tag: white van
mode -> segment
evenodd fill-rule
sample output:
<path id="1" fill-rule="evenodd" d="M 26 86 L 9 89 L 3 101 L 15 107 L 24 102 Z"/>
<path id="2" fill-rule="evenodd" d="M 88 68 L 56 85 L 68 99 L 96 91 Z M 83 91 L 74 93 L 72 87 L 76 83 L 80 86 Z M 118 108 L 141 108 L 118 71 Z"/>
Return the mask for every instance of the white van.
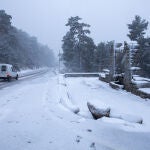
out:
<path id="1" fill-rule="evenodd" d="M 0 79 L 8 80 L 9 81 L 13 78 L 17 80 L 18 80 L 18 74 L 16 70 L 12 65 L 8 64 L 0 64 Z"/>

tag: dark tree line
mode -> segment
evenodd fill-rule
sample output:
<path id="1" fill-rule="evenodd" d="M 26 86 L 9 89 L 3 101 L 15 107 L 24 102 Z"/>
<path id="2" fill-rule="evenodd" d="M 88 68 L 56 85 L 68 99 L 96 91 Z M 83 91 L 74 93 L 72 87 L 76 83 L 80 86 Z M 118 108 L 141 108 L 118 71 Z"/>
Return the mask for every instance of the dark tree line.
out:
<path id="1" fill-rule="evenodd" d="M 90 31 L 89 29 L 90 25 L 86 24 L 81 22 L 82 19 L 77 16 L 76 17 L 72 17 L 68 19 L 68 23 L 65 25 L 70 28 L 69 29 L 69 30 L 63 38 L 62 43 L 63 41 L 63 43 L 62 47 L 63 51 L 62 57 L 65 65 L 67 69 L 67 71 L 82 72 L 91 72 L 100 71 L 103 69 L 110 68 L 108 69 L 112 68 L 112 51 L 114 42 L 112 41 L 104 43 L 106 42 L 103 42 L 99 43 L 97 47 L 91 37 L 89 37 Z"/>
<path id="2" fill-rule="evenodd" d="M 19 68 L 24 68 L 28 67 L 29 68 L 45 66 L 52 66 L 54 62 L 54 56 L 52 50 L 48 47 L 38 43 L 37 39 L 34 37 L 29 36 L 28 34 L 22 31 L 11 25 L 11 21 L 12 17 L 10 15 L 6 14 L 4 10 L 0 10 L 0 63 L 6 63 L 15 65 Z"/>
<path id="3" fill-rule="evenodd" d="M 139 16 L 136 15 L 134 19 L 131 24 L 128 24 L 129 33 L 128 36 L 129 37 L 131 41 L 136 41 L 138 44 L 137 51 L 134 52 L 133 57 L 133 63 L 134 65 L 139 67 L 141 68 L 141 72 L 140 72 L 142 75 L 150 77 L 150 37 L 145 37 L 145 32 L 148 28 L 148 22 L 144 19 L 143 19 Z"/>
<path id="4" fill-rule="evenodd" d="M 116 73 L 124 73 L 126 64 L 125 63 L 125 48 L 121 50 L 116 52 L 115 57 L 113 53 L 114 46 L 114 42 L 113 41 L 107 42 L 100 42 L 96 47 L 93 40 L 90 36 L 89 38 L 90 31 L 89 29 L 90 25 L 83 23 L 81 23 L 81 19 L 77 15 L 76 17 L 72 17 L 68 19 L 68 23 L 65 25 L 70 28 L 69 29 L 69 30 L 63 38 L 62 42 L 63 42 L 62 48 L 63 50 L 62 58 L 65 65 L 67 69 L 67 71 L 80 72 L 86 72 L 101 71 L 106 68 L 110 70 L 114 67 L 113 60 L 113 56 L 116 60 L 115 61 L 115 69 Z M 150 74 L 150 37 L 144 38 L 145 33 L 145 29 L 146 30 L 148 26 L 148 22 L 140 17 L 139 16 L 135 16 L 135 18 L 131 24 L 128 24 L 129 33 L 128 36 L 129 37 L 131 41 L 136 41 L 138 44 L 137 51 L 134 51 L 133 56 L 133 66 L 140 67 L 141 69 L 141 74 L 145 76 L 149 76 Z M 119 44 L 115 47 L 119 47 L 123 45 Z M 128 45 L 129 47 L 130 49 L 130 45 Z"/>
<path id="5" fill-rule="evenodd" d="M 62 58 L 63 56 L 64 63 L 68 70 L 69 71 L 81 72 L 84 71 L 89 72 L 93 70 L 94 60 L 94 52 L 96 47 L 94 43 L 93 39 L 88 36 L 90 33 L 89 29 L 90 25 L 84 23 L 80 23 L 81 17 L 80 19 L 77 15 L 76 17 L 72 17 L 68 19 L 68 23 L 65 25 L 69 27 L 69 30 L 63 38 L 63 46 L 62 44 L 63 53 Z"/>

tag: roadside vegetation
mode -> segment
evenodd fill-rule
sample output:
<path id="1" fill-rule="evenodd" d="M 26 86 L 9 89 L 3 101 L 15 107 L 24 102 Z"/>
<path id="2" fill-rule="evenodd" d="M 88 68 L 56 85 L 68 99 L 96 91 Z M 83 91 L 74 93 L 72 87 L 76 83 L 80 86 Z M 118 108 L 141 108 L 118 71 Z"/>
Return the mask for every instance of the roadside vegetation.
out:
<path id="1" fill-rule="evenodd" d="M 11 24 L 12 16 L 8 15 L 4 10 L 0 10 L 0 63 L 5 63 L 12 64 L 18 68 L 31 68 L 47 66 L 52 66 L 54 63 L 54 56 L 53 52 L 48 46 L 40 44 L 37 40 L 36 37 L 33 37 L 29 35 L 25 32 L 21 30 L 18 29 Z"/>
<path id="2" fill-rule="evenodd" d="M 63 40 L 62 49 L 63 49 L 62 58 L 63 62 L 66 67 L 66 71 L 69 72 L 96 72 L 104 70 L 102 69 L 107 69 L 112 70 L 113 67 L 115 71 L 116 74 L 124 73 L 127 66 L 125 58 L 126 58 L 126 53 L 128 48 L 129 50 L 131 62 L 131 67 L 136 67 L 140 68 L 139 74 L 143 76 L 150 77 L 150 38 L 146 36 L 146 31 L 148 28 L 148 23 L 144 18 L 143 20 L 140 16 L 136 15 L 134 19 L 131 23 L 127 25 L 129 32 L 127 35 L 130 39 L 130 43 L 126 42 L 122 43 L 115 43 L 118 42 L 113 40 L 108 42 L 101 42 L 97 45 L 95 44 L 93 39 L 90 36 L 90 32 L 89 27 L 91 26 L 85 23 L 82 23 L 81 18 L 77 16 L 69 18 L 67 23 L 66 26 L 70 28 L 69 29 L 65 36 L 64 35 L 62 42 Z M 114 60 L 112 59 L 115 59 L 115 67 L 113 62 Z M 115 50 L 115 54 L 114 56 L 114 52 Z"/>

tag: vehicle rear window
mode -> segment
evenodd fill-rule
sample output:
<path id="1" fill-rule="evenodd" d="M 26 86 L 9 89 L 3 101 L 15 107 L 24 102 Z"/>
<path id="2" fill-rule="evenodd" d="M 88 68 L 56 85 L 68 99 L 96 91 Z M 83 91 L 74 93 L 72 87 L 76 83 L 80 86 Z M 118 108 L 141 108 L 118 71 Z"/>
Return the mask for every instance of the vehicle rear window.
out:
<path id="1" fill-rule="evenodd" d="M 1 66 L 1 71 L 6 71 L 6 66 Z"/>

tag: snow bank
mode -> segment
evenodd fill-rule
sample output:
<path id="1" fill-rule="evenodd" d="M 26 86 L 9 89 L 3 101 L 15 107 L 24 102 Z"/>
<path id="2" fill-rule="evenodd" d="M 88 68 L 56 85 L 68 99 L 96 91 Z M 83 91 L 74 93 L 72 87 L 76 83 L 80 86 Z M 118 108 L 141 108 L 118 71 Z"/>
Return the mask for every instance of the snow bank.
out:
<path id="1" fill-rule="evenodd" d="M 98 108 L 103 108 L 105 109 L 109 107 L 111 110 L 109 115 L 116 118 L 108 118 L 107 116 L 107 120 L 111 122 L 116 121 L 121 122 L 123 122 L 118 124 L 117 128 L 119 128 L 119 126 L 123 127 L 123 131 L 124 129 L 125 131 L 126 127 L 124 124 L 129 124 L 135 127 L 132 127 L 128 126 L 126 130 L 140 132 L 145 132 L 150 131 L 150 116 L 149 118 L 150 111 L 149 106 L 150 108 L 150 101 L 145 101 L 141 98 L 131 93 L 127 92 L 123 90 L 115 90 L 110 87 L 108 83 L 103 82 L 95 78 L 66 78 L 67 88 L 68 86 L 68 91 L 72 98 L 73 102 L 79 106 L 80 110 L 79 114 L 84 117 L 85 115 L 85 118 L 92 118 L 91 113 L 88 113 L 89 110 L 87 106 L 87 102 L 89 102 Z M 139 124 L 143 119 L 143 125 Z"/>
<path id="2" fill-rule="evenodd" d="M 103 78 L 106 78 L 106 74 L 104 73 L 100 73 L 99 76 Z"/>
<path id="3" fill-rule="evenodd" d="M 150 94 L 150 88 L 140 88 L 139 91 L 141 91 L 145 93 Z"/>
<path id="4" fill-rule="evenodd" d="M 149 81 L 141 80 L 135 80 L 137 81 L 133 80 L 132 79 L 132 83 L 139 84 L 147 84 L 148 82 Z"/>
<path id="5" fill-rule="evenodd" d="M 132 71 L 136 70 L 140 70 L 142 68 L 138 67 L 131 67 L 130 70 L 134 70 Z"/>
<path id="6" fill-rule="evenodd" d="M 139 88 L 145 88 L 150 87 L 150 79 L 148 78 L 141 77 L 136 75 L 133 75 L 132 83 L 137 84 L 135 85 Z"/>
<path id="7" fill-rule="evenodd" d="M 150 79 L 148 78 L 141 77 L 137 75 L 133 75 L 133 79 L 136 81 L 149 81 L 150 83 Z"/>
<path id="8" fill-rule="evenodd" d="M 110 82 L 109 84 L 112 88 L 117 89 L 123 89 L 124 87 L 124 85 L 121 85 L 114 82 Z"/>
<path id="9" fill-rule="evenodd" d="M 137 123 L 142 124 L 143 122 L 143 121 L 142 117 L 130 114 L 121 113 L 116 111 L 111 111 L 110 114 L 111 119 L 112 118 L 116 118 L 120 119 L 133 123 Z"/>
<path id="10" fill-rule="evenodd" d="M 41 68 L 35 69 L 37 68 L 33 69 L 24 69 L 18 72 L 20 78 L 21 77 L 22 77 L 35 74 L 40 72 L 48 70 L 48 68 L 47 67 L 43 67 Z"/>
<path id="11" fill-rule="evenodd" d="M 75 113 L 77 113 L 81 110 L 79 108 L 72 103 L 70 94 L 69 93 L 67 89 L 67 87 L 64 77 L 64 75 L 60 75 L 59 78 L 59 87 L 60 101 L 61 104 L 70 110 Z"/>

